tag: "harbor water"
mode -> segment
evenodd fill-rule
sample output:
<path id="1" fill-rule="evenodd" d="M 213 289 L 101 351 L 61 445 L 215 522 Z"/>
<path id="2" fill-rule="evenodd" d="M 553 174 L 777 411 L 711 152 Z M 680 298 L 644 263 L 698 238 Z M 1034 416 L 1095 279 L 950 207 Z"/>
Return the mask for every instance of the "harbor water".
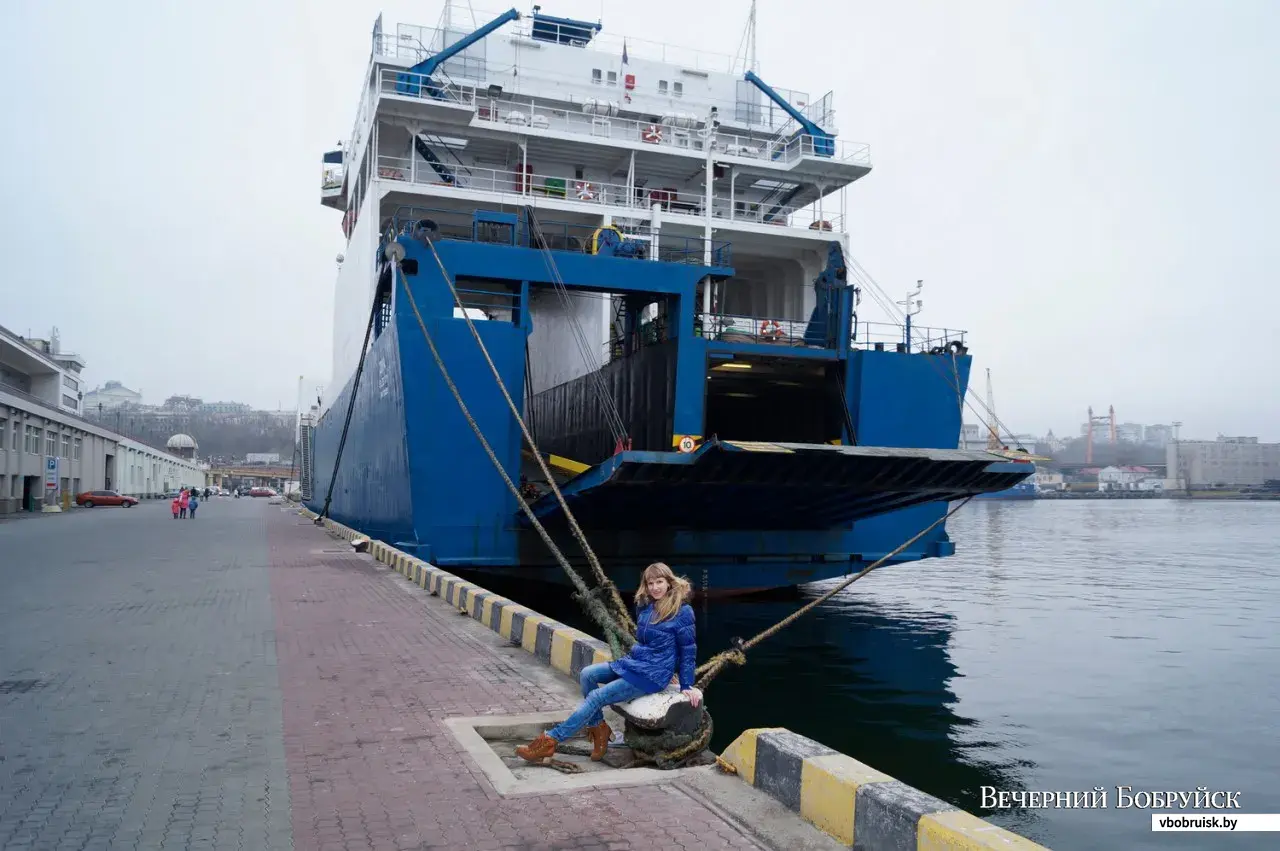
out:
<path id="1" fill-rule="evenodd" d="M 1239 793 L 1240 813 L 1280 813 L 1280 588 L 1280 503 L 1143 500 L 988 502 L 967 505 L 949 523 L 957 556 L 874 572 L 750 654 L 748 665 L 721 675 L 708 694 L 716 724 L 715 749 L 723 748 L 745 727 L 785 726 L 1054 849 L 1276 848 L 1275 834 L 1152 833 L 1151 810 L 1120 808 L 1116 789 L 1193 792 L 1199 787 Z M 700 659 L 776 622 L 830 585 L 816 585 L 787 598 L 698 604 Z M 1092 791 L 1096 785 L 1107 789 L 1106 809 L 983 810 L 983 786 L 1000 791 Z M 589 629 L 567 592 L 496 587 L 553 617 Z"/>

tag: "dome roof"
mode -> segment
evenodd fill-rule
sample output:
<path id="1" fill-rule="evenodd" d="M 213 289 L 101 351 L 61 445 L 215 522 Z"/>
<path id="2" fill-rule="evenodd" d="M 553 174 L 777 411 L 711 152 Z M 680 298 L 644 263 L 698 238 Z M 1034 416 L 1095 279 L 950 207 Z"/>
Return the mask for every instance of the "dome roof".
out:
<path id="1" fill-rule="evenodd" d="M 178 433 L 169 438 L 166 445 L 167 449 L 193 449 L 197 448 L 197 444 L 194 438 L 184 433 Z"/>

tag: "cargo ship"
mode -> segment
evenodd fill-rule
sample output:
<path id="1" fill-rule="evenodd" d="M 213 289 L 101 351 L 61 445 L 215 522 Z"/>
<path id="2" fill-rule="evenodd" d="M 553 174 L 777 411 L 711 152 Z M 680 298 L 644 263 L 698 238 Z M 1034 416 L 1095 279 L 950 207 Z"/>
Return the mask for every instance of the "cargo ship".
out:
<path id="1" fill-rule="evenodd" d="M 1027 476 L 1029 465 L 986 452 L 956 449 L 971 360 L 963 333 L 877 328 L 857 316 L 861 290 L 850 271 L 845 190 L 872 170 L 868 146 L 838 140 L 832 94 L 816 98 L 766 83 L 753 57 L 731 57 L 608 35 L 600 23 L 513 9 L 482 22 L 448 4 L 436 27 L 376 22 L 354 128 L 345 144 L 323 155 L 322 203 L 340 213 L 344 238 L 335 291 L 332 382 L 301 421 L 302 491 L 308 507 L 443 567 L 564 582 L 564 574 L 516 500 L 523 499 L 573 560 L 583 556 L 495 378 L 495 369 L 607 573 L 625 586 L 655 559 L 671 563 L 706 594 L 730 594 L 798 585 L 859 571 L 941 518 L 950 500 L 1007 489 Z M 892 558 L 905 563 L 955 552 L 943 524 Z M 513 493 L 472 430 L 475 422 L 520 494 Z M 470 419 L 448 387 L 445 371 L 457 387 Z"/>

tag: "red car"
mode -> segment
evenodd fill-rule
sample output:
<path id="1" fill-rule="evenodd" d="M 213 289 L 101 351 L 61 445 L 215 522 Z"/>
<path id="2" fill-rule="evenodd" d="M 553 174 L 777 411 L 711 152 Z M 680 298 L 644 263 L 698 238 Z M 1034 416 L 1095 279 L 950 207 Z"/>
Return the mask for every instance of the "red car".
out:
<path id="1" fill-rule="evenodd" d="M 139 500 L 133 496 L 122 495 L 116 491 L 104 490 L 98 490 L 81 493 L 76 498 L 76 504 L 91 508 L 98 505 L 131 507 L 138 504 Z"/>
<path id="2" fill-rule="evenodd" d="M 265 487 L 252 487 L 249 492 L 249 496 L 254 497 L 270 497 L 275 495 L 275 491 L 271 488 Z"/>

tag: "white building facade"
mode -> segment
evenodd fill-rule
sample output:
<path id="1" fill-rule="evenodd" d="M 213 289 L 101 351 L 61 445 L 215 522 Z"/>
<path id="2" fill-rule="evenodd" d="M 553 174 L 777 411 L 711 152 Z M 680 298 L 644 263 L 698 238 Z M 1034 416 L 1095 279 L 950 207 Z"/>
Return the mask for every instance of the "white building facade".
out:
<path id="1" fill-rule="evenodd" d="M 157 496 L 167 487 L 204 486 L 205 476 L 201 466 L 128 439 L 80 416 L 81 402 L 78 389 L 83 362 L 78 356 L 59 353 L 55 333 L 53 341 L 27 340 L 0 326 L 0 514 L 42 510 L 47 506 L 70 507 L 79 493 L 94 490 L 115 490 L 142 498 Z"/>

